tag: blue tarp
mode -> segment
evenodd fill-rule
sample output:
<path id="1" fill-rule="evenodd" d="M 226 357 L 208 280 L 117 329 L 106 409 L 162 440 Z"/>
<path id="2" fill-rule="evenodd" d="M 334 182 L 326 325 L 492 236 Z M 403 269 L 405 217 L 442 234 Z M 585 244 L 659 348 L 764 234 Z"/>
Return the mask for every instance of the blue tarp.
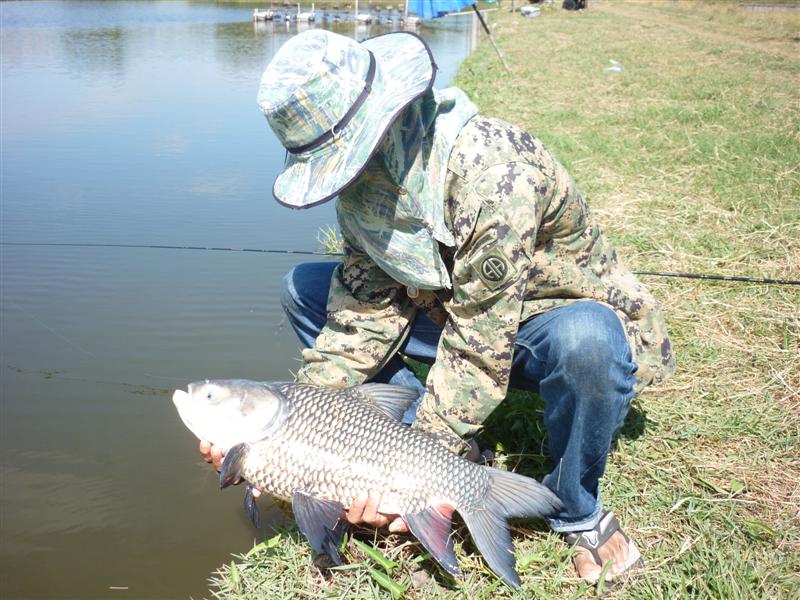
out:
<path id="1" fill-rule="evenodd" d="M 409 0 L 408 5 L 409 13 L 414 13 L 423 19 L 430 19 L 439 17 L 447 13 L 458 12 L 463 8 L 475 4 L 476 0 Z"/>

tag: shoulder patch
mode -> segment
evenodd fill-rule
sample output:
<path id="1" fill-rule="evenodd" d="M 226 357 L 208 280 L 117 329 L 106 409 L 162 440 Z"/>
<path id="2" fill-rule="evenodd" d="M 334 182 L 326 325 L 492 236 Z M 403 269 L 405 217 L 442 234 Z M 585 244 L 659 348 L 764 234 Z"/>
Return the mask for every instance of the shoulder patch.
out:
<path id="1" fill-rule="evenodd" d="M 513 264 L 505 255 L 500 248 L 495 247 L 488 251 L 478 256 L 472 261 L 471 266 L 478 276 L 490 290 L 496 290 L 515 277 L 517 271 Z"/>

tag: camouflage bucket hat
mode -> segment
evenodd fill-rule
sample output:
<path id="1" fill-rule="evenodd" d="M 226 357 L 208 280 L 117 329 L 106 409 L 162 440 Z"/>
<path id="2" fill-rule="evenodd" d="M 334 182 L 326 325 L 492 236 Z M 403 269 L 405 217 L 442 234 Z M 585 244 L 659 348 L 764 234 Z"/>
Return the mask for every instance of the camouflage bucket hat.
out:
<path id="1" fill-rule="evenodd" d="M 263 74 L 258 95 L 258 103 L 273 131 L 287 151 L 287 161 L 273 186 L 273 195 L 279 203 L 294 208 L 307 208 L 331 199 L 361 174 L 394 119 L 405 107 L 432 87 L 437 68 L 427 45 L 418 35 L 407 32 L 396 32 L 374 37 L 359 43 L 347 37 L 323 30 L 309 30 L 293 37 L 280 48 Z"/>

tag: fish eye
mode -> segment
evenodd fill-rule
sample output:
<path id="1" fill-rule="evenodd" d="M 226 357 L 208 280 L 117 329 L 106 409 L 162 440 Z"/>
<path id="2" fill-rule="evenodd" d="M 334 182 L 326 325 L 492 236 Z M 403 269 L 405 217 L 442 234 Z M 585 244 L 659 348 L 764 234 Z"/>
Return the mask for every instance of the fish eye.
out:
<path id="1" fill-rule="evenodd" d="M 212 394 L 213 393 L 209 392 L 207 394 L 207 399 L 211 399 L 212 398 Z"/>

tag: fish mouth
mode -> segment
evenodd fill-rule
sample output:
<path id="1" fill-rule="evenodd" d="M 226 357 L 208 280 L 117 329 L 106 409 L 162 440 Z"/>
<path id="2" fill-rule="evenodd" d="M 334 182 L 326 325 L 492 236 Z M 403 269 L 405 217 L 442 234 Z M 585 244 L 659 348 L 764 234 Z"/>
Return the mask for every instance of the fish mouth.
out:
<path id="1" fill-rule="evenodd" d="M 191 393 L 178 389 L 173 394 L 172 399 L 181 419 L 186 427 L 200 440 L 204 440 L 205 438 L 200 431 L 194 422 L 192 407 L 193 405 Z"/>
<path id="2" fill-rule="evenodd" d="M 186 406 L 186 404 L 191 398 L 191 384 L 188 392 L 183 390 L 177 389 L 173 394 L 172 398 L 173 402 L 178 410 L 181 410 L 182 406 Z"/>

